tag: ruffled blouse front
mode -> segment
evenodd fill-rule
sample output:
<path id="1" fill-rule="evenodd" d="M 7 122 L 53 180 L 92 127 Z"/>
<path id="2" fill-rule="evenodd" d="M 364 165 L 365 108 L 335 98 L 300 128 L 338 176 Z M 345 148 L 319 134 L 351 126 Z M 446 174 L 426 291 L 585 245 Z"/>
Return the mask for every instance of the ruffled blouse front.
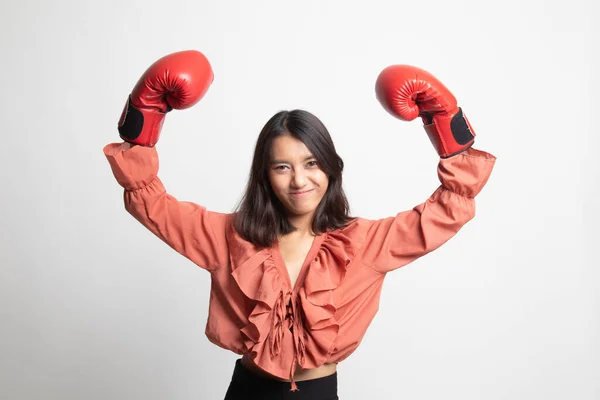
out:
<path id="1" fill-rule="evenodd" d="M 487 182 L 495 161 L 495 156 L 472 148 L 454 157 L 440 160 L 437 171 L 441 184 L 425 202 L 391 217 L 374 220 L 356 218 L 345 227 L 316 236 L 293 288 L 284 260 L 277 243 L 273 247 L 260 249 L 240 237 L 233 227 L 233 214 L 216 213 L 194 203 L 180 201 L 168 194 L 158 176 L 158 157 L 155 148 L 134 147 L 125 151 L 118 143 L 105 146 L 104 151 L 117 181 L 125 188 L 125 209 L 148 229 L 174 249 L 211 274 L 211 292 L 206 334 L 210 341 L 237 354 L 247 354 L 259 368 L 277 377 L 290 380 L 292 391 L 297 389 L 294 377 L 297 366 L 306 369 L 316 368 L 326 363 L 343 361 L 358 347 L 378 309 L 383 280 L 387 273 L 408 264 L 440 246 L 457 233 L 475 214 L 474 198 Z"/>
<path id="2" fill-rule="evenodd" d="M 282 377 L 281 367 L 289 367 L 289 372 L 284 376 L 291 380 L 295 389 L 294 375 L 297 363 L 304 369 L 315 368 L 327 362 L 332 352 L 339 328 L 335 315 L 337 310 L 334 292 L 342 282 L 361 240 L 357 235 L 360 224 L 353 223 L 344 229 L 329 232 L 316 236 L 293 288 L 277 243 L 271 248 L 256 251 L 250 243 L 246 242 L 231 228 L 228 232 L 228 241 L 236 243 L 240 253 L 231 253 L 232 277 L 246 297 L 255 302 L 248 318 L 248 322 L 240 331 L 244 339 L 245 349 L 255 363 L 271 374 Z M 281 351 L 288 348 L 294 351 Z"/>

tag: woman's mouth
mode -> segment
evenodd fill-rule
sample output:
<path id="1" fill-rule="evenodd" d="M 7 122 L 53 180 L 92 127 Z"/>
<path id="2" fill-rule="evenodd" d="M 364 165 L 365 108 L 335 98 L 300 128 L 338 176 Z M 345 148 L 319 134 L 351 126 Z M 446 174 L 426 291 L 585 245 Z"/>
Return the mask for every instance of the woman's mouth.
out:
<path id="1" fill-rule="evenodd" d="M 315 189 L 311 189 L 309 190 L 294 192 L 292 192 L 291 195 L 296 197 L 300 197 L 305 196 L 313 192 L 314 190 Z"/>

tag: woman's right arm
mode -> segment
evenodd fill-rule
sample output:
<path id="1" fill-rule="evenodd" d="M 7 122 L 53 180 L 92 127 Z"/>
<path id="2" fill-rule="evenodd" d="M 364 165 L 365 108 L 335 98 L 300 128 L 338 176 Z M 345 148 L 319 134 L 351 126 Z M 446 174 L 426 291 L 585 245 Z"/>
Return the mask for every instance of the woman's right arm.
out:
<path id="1" fill-rule="evenodd" d="M 161 181 L 157 175 L 159 166 L 158 154 L 155 147 L 132 146 L 128 143 L 113 143 L 104 147 L 104 153 L 118 182 L 124 189 L 124 201 L 126 210 L 142 224 L 172 248 L 202 268 L 212 271 L 228 262 L 228 252 L 225 234 L 228 219 L 230 215 L 208 211 L 203 207 L 195 203 L 179 201 L 167 193 Z"/>

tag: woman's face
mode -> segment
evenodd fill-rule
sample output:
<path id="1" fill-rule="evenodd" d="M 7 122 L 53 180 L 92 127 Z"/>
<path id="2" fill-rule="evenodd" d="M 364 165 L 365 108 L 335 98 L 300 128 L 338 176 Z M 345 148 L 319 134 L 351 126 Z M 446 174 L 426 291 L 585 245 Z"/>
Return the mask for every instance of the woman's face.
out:
<path id="1" fill-rule="evenodd" d="M 328 185 L 328 177 L 320 168 L 315 157 L 311 153 L 304 143 L 288 134 L 283 134 L 274 139 L 270 152 L 269 179 L 274 192 L 289 214 L 296 216 L 301 216 L 313 213 L 326 192 Z"/>

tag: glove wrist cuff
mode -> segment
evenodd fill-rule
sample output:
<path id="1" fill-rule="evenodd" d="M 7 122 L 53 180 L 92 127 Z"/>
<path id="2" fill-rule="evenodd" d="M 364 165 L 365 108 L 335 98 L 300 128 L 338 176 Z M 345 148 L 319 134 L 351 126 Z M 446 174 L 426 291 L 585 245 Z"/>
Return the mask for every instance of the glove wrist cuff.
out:
<path id="1" fill-rule="evenodd" d="M 475 134 L 471 127 L 469 122 L 460 108 L 455 115 L 441 114 L 433 116 L 433 123 L 424 126 L 426 132 L 431 142 L 441 158 L 447 158 L 457 154 L 467 149 L 473 145 Z"/>
<path id="2" fill-rule="evenodd" d="M 152 147 L 157 143 L 164 120 L 166 114 L 157 110 L 136 108 L 133 104 L 129 96 L 118 124 L 118 129 L 120 137 L 125 141 L 147 147 Z"/>

